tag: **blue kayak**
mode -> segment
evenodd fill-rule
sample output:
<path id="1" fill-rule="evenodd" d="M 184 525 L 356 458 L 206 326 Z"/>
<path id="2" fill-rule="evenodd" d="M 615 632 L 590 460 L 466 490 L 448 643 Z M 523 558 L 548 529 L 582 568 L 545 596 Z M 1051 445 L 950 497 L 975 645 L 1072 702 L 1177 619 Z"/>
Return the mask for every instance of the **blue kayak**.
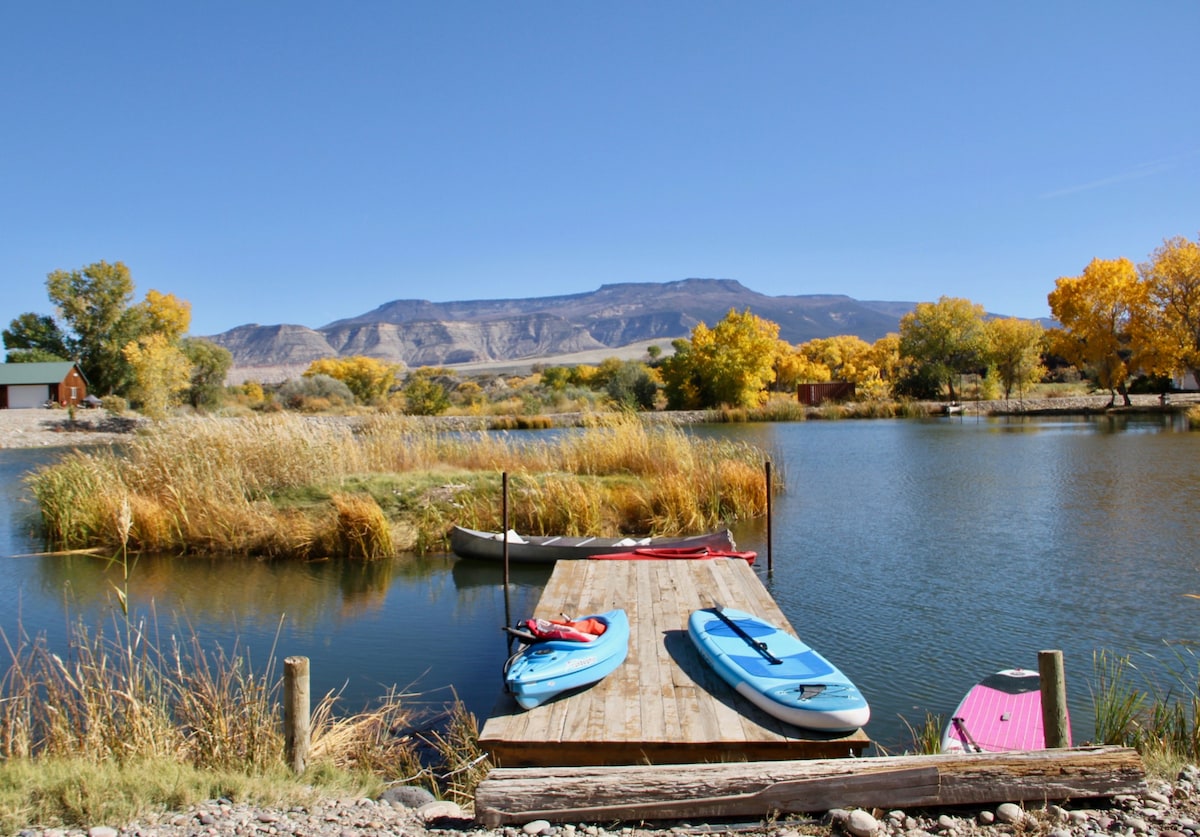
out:
<path id="1" fill-rule="evenodd" d="M 694 611 L 689 618 L 688 633 L 703 658 L 737 692 L 772 716 L 799 727 L 826 732 L 849 732 L 865 726 L 870 716 L 869 706 L 858 688 L 835 666 L 795 636 L 757 617 L 738 610 L 717 607 Z"/>
<path id="2" fill-rule="evenodd" d="M 598 682 L 619 667 L 627 657 L 630 632 L 627 614 L 622 608 L 582 618 L 598 620 L 606 625 L 603 633 L 587 642 L 570 639 L 542 639 L 529 641 L 505 665 L 505 686 L 523 709 L 531 709 L 568 690 Z"/>

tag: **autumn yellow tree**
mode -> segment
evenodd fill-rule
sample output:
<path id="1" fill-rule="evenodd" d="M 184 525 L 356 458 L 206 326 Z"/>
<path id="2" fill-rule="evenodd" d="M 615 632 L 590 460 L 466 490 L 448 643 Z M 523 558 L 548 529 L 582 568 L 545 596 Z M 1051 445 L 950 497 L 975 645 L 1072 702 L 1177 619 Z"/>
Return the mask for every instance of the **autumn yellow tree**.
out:
<path id="1" fill-rule="evenodd" d="M 1149 261 L 1139 266 L 1138 273 L 1147 293 L 1147 305 L 1138 311 L 1133 326 L 1134 339 L 1143 345 L 1143 365 L 1156 372 L 1171 374 L 1184 370 L 1192 372 L 1196 380 L 1200 382 L 1200 236 L 1195 243 L 1181 236 L 1166 241 L 1151 256 Z"/>
<path id="2" fill-rule="evenodd" d="M 900 351 L 900 336 L 896 333 L 890 333 L 872 343 L 871 350 L 871 363 L 879 370 L 881 390 L 885 390 L 899 375 L 903 366 Z"/>
<path id="3" fill-rule="evenodd" d="M 1009 399 L 1014 389 L 1020 395 L 1030 386 L 1042 380 L 1046 371 L 1042 359 L 1045 342 L 1045 331 L 1039 322 L 1015 318 L 1001 318 L 985 322 L 986 356 L 988 365 L 1000 380 L 1005 399 Z"/>
<path id="4" fill-rule="evenodd" d="M 325 375 L 340 381 L 345 384 L 360 404 L 373 404 L 382 400 L 396 383 L 400 365 L 364 356 L 350 356 L 341 358 L 325 358 L 313 362 L 303 374 L 304 378 L 319 375 Z"/>
<path id="5" fill-rule="evenodd" d="M 808 379 L 813 381 L 828 380 L 846 381 L 855 384 L 857 395 L 868 397 L 876 396 L 884 392 L 881 370 L 876 361 L 876 353 L 873 346 L 855 335 L 837 335 L 812 340 L 800 345 L 799 350 L 816 369 L 826 369 L 828 377 Z"/>
<path id="6" fill-rule="evenodd" d="M 1079 368 L 1091 370 L 1099 386 L 1111 392 L 1110 406 L 1115 404 L 1118 390 L 1128 406 L 1130 402 L 1125 383 L 1140 361 L 1133 338 L 1135 322 L 1144 319 L 1144 308 L 1147 303 L 1147 286 L 1140 281 L 1133 263 L 1127 258 L 1104 260 L 1096 258 L 1088 264 L 1080 276 L 1058 278 L 1055 289 L 1048 296 L 1051 313 L 1062 327 L 1051 331 L 1051 349 Z"/>
<path id="7" fill-rule="evenodd" d="M 816 383 L 830 381 L 832 376 L 829 368 L 819 361 L 812 360 L 804 350 L 804 344 L 794 348 L 785 343 L 777 354 L 775 364 L 775 377 L 774 388 L 778 391 L 793 391 L 802 383 Z"/>
<path id="8" fill-rule="evenodd" d="M 912 312 L 905 314 L 900 320 L 900 354 L 911 360 L 919 375 L 938 385 L 947 386 L 951 402 L 957 399 L 954 383 L 958 376 L 982 367 L 985 347 L 983 307 L 967 299 L 942 296 L 936 303 L 919 303 Z"/>
<path id="9" fill-rule="evenodd" d="M 132 372 L 133 382 L 130 392 L 142 413 L 151 419 L 160 419 L 166 416 L 170 407 L 178 402 L 180 394 L 190 387 L 191 363 L 178 346 L 164 334 L 156 332 L 125 344 L 123 354 Z"/>
<path id="10" fill-rule="evenodd" d="M 191 304 L 169 293 L 165 294 L 151 288 L 146 293 L 143 302 L 134 307 L 135 312 L 142 320 L 141 324 L 143 332 L 163 334 L 170 343 L 180 340 L 190 328 Z"/>
<path id="11" fill-rule="evenodd" d="M 674 340 L 675 354 L 662 362 L 662 374 L 665 395 L 670 409 L 700 409 L 720 406 L 751 407 L 760 405 L 767 396 L 767 387 L 774 380 L 776 359 L 779 349 L 778 324 L 757 317 L 748 308 L 740 313 L 733 309 L 711 330 L 702 322 L 693 329 L 690 340 Z"/>

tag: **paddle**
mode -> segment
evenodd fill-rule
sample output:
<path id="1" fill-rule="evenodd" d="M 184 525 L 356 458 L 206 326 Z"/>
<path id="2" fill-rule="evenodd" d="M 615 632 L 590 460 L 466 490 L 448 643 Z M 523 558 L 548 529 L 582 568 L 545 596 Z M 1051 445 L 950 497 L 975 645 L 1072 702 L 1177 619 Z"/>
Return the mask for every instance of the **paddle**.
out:
<path id="1" fill-rule="evenodd" d="M 723 607 L 719 604 L 714 604 L 710 611 L 714 613 L 743 640 L 767 659 L 773 665 L 782 664 L 782 660 L 771 654 L 765 642 L 761 642 L 754 639 L 733 620 L 723 613 Z"/>
<path id="2" fill-rule="evenodd" d="M 953 725 L 960 734 L 961 739 L 967 747 L 968 753 L 973 746 L 975 752 L 982 753 L 983 749 L 975 740 L 967 728 L 965 721 L 962 717 L 954 716 L 952 720 Z"/>

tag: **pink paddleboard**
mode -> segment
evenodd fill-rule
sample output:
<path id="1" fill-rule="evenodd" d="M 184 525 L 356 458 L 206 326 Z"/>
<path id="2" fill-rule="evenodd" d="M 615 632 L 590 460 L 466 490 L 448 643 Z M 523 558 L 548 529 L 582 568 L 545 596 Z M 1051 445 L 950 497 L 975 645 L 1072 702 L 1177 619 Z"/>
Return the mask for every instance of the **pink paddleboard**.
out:
<path id="1" fill-rule="evenodd" d="M 1042 717 L 1039 674 L 1035 671 L 1011 668 L 991 675 L 972 687 L 951 716 L 942 739 L 942 752 L 995 752 L 1045 749 L 1045 741 Z"/>

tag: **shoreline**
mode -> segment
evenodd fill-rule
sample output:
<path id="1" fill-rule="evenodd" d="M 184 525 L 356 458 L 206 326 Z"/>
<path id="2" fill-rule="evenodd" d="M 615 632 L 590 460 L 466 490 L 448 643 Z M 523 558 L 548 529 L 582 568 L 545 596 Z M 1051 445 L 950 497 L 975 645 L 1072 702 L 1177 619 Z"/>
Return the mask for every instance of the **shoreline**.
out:
<path id="1" fill-rule="evenodd" d="M 73 420 L 65 409 L 0 409 L 0 449 L 85 446 L 120 443 L 140 428 L 150 426 L 152 422 L 133 413 L 123 416 L 113 416 L 100 409 L 75 411 Z M 1174 393 L 1169 403 L 1163 404 L 1158 395 L 1131 395 L 1132 406 L 1109 406 L 1109 395 L 1033 399 L 1021 399 L 957 402 L 952 417 L 1051 416 L 1079 416 L 1183 413 L 1200 402 L 1200 393 Z M 647 421 L 683 424 L 705 422 L 713 411 L 657 411 L 638 414 Z M 435 416 L 431 420 L 455 429 L 485 429 L 489 416 Z M 951 414 L 947 402 L 916 402 L 917 410 L 924 410 L 931 419 Z M 830 420 L 825 412 L 837 404 L 806 408 L 807 420 Z M 580 413 L 546 415 L 554 425 L 573 424 L 579 420 Z M 309 419 L 319 422 L 358 422 L 362 416 L 335 416 L 313 415 Z M 861 416 L 846 415 L 845 420 L 872 417 L 866 412 Z"/>

